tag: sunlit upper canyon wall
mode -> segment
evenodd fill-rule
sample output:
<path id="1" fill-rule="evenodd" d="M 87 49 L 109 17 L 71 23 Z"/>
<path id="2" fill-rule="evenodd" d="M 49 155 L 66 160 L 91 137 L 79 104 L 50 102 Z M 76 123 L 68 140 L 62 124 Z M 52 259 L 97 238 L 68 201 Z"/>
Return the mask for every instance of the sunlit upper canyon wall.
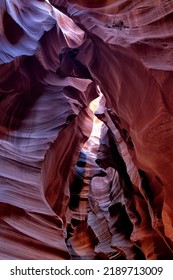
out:
<path id="1" fill-rule="evenodd" d="M 122 259 L 135 260 L 173 259 L 173 144 L 173 0 L 157 0 L 77 1 L 55 0 L 47 1 L 29 0 L 2 0 L 0 4 L 0 214 L 0 259 L 103 259 L 118 260 Z"/>

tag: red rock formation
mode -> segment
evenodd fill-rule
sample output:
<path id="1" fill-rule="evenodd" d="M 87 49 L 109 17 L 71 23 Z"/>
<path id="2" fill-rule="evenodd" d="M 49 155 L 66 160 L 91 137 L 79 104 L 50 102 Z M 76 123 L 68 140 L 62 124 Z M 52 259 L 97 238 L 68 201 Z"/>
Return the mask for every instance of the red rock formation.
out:
<path id="1" fill-rule="evenodd" d="M 141 258 L 140 254 L 135 249 L 132 256 L 132 251 L 129 251 L 130 255 L 128 256 L 128 252 L 127 245 L 123 236 L 123 232 L 127 235 L 129 231 L 126 227 L 127 223 L 130 228 L 130 240 L 133 244 L 138 246 L 142 251 L 147 259 L 163 259 L 172 258 L 172 252 L 164 241 L 165 241 L 165 237 L 161 238 L 159 234 L 152 228 L 152 200 L 151 202 L 152 192 L 149 193 L 150 182 L 147 182 L 143 172 L 137 169 L 132 160 L 132 158 L 127 148 L 127 143 L 130 150 L 129 139 L 124 140 L 116 127 L 112 121 L 110 115 L 104 107 L 105 103 L 104 97 L 102 97 L 100 107 L 95 114 L 106 123 L 107 127 L 103 127 L 102 137 L 97 159 L 97 163 L 102 166 L 103 163 L 106 168 L 110 166 L 117 171 L 114 176 L 110 175 L 108 170 L 107 180 L 114 188 L 112 187 L 113 196 L 111 195 L 113 201 L 109 206 L 109 210 L 112 215 L 112 222 L 110 218 L 110 223 L 113 224 L 113 229 L 115 233 L 112 238 L 115 240 L 115 243 L 118 248 L 122 248 L 122 250 L 128 259 L 133 258 Z M 124 222 L 124 217 L 121 218 L 120 212 L 116 211 L 116 208 L 120 210 L 126 208 L 123 210 L 129 219 L 130 223 Z M 116 228 L 120 233 L 118 239 L 116 235 Z M 118 241 L 119 239 L 119 243 L 122 237 L 123 241 L 118 247 Z M 117 222 L 117 228 L 115 223 L 116 218 L 120 225 Z M 157 252 L 152 249 L 157 247 Z M 148 245 L 152 243 L 152 247 Z M 162 244 L 162 246 L 158 246 L 158 244 Z M 134 253 L 138 253 L 135 256 Z M 120 226 L 121 230 L 119 230 Z"/>
<path id="2" fill-rule="evenodd" d="M 131 152 L 134 162 L 138 169 L 142 170 L 141 175 L 145 179 L 144 187 L 149 205 L 151 219 L 153 228 L 161 236 L 168 246 L 172 251 L 172 235 L 173 231 L 172 224 L 172 190 L 171 185 L 172 175 L 172 147 L 171 143 L 172 135 L 172 109 L 169 101 L 171 94 L 172 88 L 168 85 L 169 93 L 165 92 L 165 79 L 171 78 L 172 64 L 172 35 L 171 31 L 172 21 L 172 3 L 165 1 L 139 1 L 135 1 L 131 2 L 127 1 L 117 1 L 113 4 L 108 6 L 103 9 L 85 9 L 81 6 L 71 5 L 67 0 L 62 3 L 66 8 L 68 13 L 75 21 L 79 26 L 85 30 L 88 36 L 84 47 L 80 49 L 77 59 L 82 63 L 87 66 L 93 78 L 100 86 L 106 98 L 107 105 L 112 111 L 115 120 L 120 130 L 125 132 L 133 147 Z M 62 1 L 53 1 L 59 8 Z M 107 16 L 107 12 L 111 13 Z"/>
<path id="3" fill-rule="evenodd" d="M 92 113 L 87 107 L 94 95 L 92 89 L 91 80 L 74 77 L 62 77 L 56 73 L 60 63 L 58 55 L 67 44 L 62 32 L 57 25 L 51 28 L 51 30 L 43 35 L 40 41 L 35 40 L 35 53 L 32 57 L 22 46 L 22 39 L 25 43 L 25 28 L 18 44 L 19 51 L 17 54 L 11 42 L 7 42 L 9 49 L 8 57 L 11 62 L 1 56 L 5 63 L 1 65 L 1 99 L 0 108 L 1 120 L 0 163 L 1 167 L 0 180 L 1 213 L 0 246 L 0 259 L 59 259 L 70 258 L 65 242 L 65 235 L 66 225 L 64 214 L 68 205 L 70 177 L 82 144 L 89 136 L 92 126 Z M 40 10 L 38 2 L 38 12 L 34 6 L 29 36 L 32 31 L 38 39 L 40 25 L 45 17 L 45 8 Z M 22 6 L 14 11 L 22 12 Z M 11 18 L 17 15 L 11 11 Z M 49 44 L 51 44 L 51 48 L 49 52 Z M 26 15 L 25 20 L 29 20 Z M 51 17 L 51 21 L 56 22 Z M 55 56 L 57 51 L 57 60 Z"/>
<path id="4" fill-rule="evenodd" d="M 0 259 L 38 259 L 101 258 L 116 259 L 120 258 L 135 259 L 141 258 L 152 259 L 172 259 L 173 242 L 172 201 L 173 197 L 172 184 L 173 178 L 172 153 L 172 123 L 172 98 L 173 42 L 172 38 L 173 10 L 172 1 L 162 0 L 133 1 L 121 0 L 113 1 L 55 0 L 47 1 L 3 0 L 1 4 L 0 35 L 0 140 L 0 200 L 1 206 Z M 93 115 L 88 106 L 97 95 L 96 88 L 98 84 L 105 98 L 96 114 L 105 124 L 99 145 L 90 138 L 84 149 L 83 145 L 90 135 L 92 129 Z M 85 150 L 82 160 L 80 151 Z M 107 170 L 103 171 L 95 161 L 100 165 Z"/>

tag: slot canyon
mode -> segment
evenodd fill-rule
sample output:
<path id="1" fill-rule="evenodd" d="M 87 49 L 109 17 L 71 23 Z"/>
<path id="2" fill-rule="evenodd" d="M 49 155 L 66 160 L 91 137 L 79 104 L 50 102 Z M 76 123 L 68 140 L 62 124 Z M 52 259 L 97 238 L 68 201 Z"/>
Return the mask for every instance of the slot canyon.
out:
<path id="1" fill-rule="evenodd" d="M 0 260 L 173 260 L 173 67 L 173 0 L 54 0 L 0 0 L 0 7 L 0 233 Z"/>

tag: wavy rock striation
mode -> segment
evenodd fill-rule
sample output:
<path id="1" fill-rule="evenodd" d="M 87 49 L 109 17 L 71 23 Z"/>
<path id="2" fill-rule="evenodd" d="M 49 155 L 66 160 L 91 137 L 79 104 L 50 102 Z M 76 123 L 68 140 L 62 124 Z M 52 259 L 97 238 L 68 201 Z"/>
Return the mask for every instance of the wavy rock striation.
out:
<path id="1" fill-rule="evenodd" d="M 133 1 L 121 0 L 114 1 L 54 0 L 48 1 L 2 0 L 0 6 L 0 166 L 0 259 L 161 259 L 173 259 L 173 214 L 172 203 L 173 195 L 172 186 L 173 178 L 172 149 L 173 127 L 172 113 L 173 45 L 172 35 L 173 17 L 173 1 L 162 0 Z M 100 105 L 94 114 L 101 120 L 97 122 L 89 104 L 100 94 Z"/>
<path id="2" fill-rule="evenodd" d="M 87 106 L 95 95 L 92 89 L 91 80 L 74 77 L 63 77 L 55 72 L 59 67 L 61 50 L 68 46 L 61 29 L 55 24 L 55 20 L 51 18 L 54 24 L 49 32 L 44 33 L 40 41 L 35 40 L 36 47 L 34 55 L 30 56 L 30 52 L 26 54 L 25 48 L 19 48 L 21 53 L 15 53 L 15 49 L 8 42 L 10 50 L 9 57 L 15 54 L 14 60 L 7 62 L 6 58 L 1 65 L 2 74 L 1 79 L 1 117 L 0 166 L 1 231 L 0 237 L 1 249 L 0 259 L 63 259 L 70 258 L 65 242 L 66 224 L 64 214 L 68 205 L 70 177 L 81 146 L 89 135 L 92 128 L 92 113 Z M 29 6 L 33 12 L 33 21 L 31 21 L 33 32 L 37 34 L 45 14 L 45 9 L 40 9 L 40 3 L 38 3 L 40 19 L 36 13 L 35 2 Z M 25 35 L 26 29 L 24 29 L 18 44 L 22 44 L 23 39 L 26 44 Z M 22 12 L 22 6 L 15 7 L 15 11 Z M 11 15 L 15 20 L 16 14 L 12 10 Z M 25 20 L 29 20 L 25 14 Z M 57 59 L 53 57 L 57 54 Z M 49 52 L 49 43 L 51 48 Z"/>

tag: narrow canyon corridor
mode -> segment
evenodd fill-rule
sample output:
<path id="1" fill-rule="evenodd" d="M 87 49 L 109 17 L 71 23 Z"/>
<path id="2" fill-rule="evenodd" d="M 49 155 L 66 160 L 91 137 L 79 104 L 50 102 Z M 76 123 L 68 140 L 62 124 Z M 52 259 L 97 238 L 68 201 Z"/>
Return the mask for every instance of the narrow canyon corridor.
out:
<path id="1" fill-rule="evenodd" d="M 173 260 L 173 0 L 71 0 L 0 0 L 0 260 L 166 260 Z"/>

